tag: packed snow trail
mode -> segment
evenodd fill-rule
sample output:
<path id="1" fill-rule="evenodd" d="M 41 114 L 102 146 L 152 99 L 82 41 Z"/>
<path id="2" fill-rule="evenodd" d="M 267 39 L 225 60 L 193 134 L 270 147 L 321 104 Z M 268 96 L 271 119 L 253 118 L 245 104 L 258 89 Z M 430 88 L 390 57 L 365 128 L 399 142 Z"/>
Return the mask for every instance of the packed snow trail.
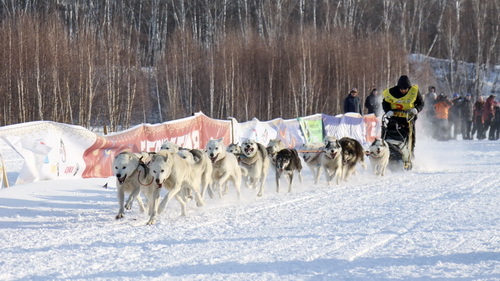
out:
<path id="1" fill-rule="evenodd" d="M 500 280 L 499 199 L 500 142 L 474 141 L 460 141 L 440 142 L 422 141 L 417 144 L 414 170 L 407 172 L 390 172 L 384 177 L 372 176 L 370 164 L 367 170 L 358 169 L 358 173 L 348 182 L 327 186 L 322 176 L 320 184 L 315 185 L 308 169 L 304 169 L 304 184 L 296 180 L 293 193 L 275 193 L 274 175 L 270 172 L 264 197 L 258 198 L 253 190 L 242 188 L 242 199 L 238 201 L 233 188 L 225 198 L 206 198 L 206 206 L 198 208 L 193 201 L 189 203 L 187 217 L 181 217 L 178 202 L 170 204 L 154 226 L 145 226 L 148 216 L 139 212 L 136 203 L 122 221 L 113 219 L 118 211 L 114 178 L 71 180 L 55 180 L 16 186 L 0 190 L 0 245 L 2 256 L 0 263 L 0 280 L 50 279 L 139 280 L 366 280 L 411 279 Z"/>

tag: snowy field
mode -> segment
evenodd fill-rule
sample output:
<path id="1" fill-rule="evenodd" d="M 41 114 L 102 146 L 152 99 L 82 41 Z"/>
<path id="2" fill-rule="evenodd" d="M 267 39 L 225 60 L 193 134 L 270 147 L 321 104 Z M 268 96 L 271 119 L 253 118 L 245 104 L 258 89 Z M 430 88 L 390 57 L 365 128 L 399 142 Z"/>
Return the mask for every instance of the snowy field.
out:
<path id="1" fill-rule="evenodd" d="M 199 208 L 190 201 L 187 216 L 181 218 L 179 205 L 175 200 L 159 218 L 156 225 L 146 226 L 147 217 L 134 205 L 123 220 L 116 221 L 117 207 L 115 181 L 111 178 L 46 181 L 0 189 L 0 280 L 287 280 L 500 280 L 500 141 L 454 141 L 444 142 L 418 141 L 415 168 L 410 172 L 390 172 L 384 177 L 375 177 L 368 171 L 359 169 L 357 176 L 339 186 L 327 186 L 323 181 L 315 186 L 310 171 L 304 169 L 304 183 L 296 182 L 294 192 L 275 194 L 274 174 L 269 175 L 265 197 L 257 198 L 254 192 L 243 187 L 242 200 L 236 200 L 234 188 L 226 198 L 206 199 L 206 206 Z M 7 161 L 10 179 L 12 183 L 20 166 L 18 158 L 4 145 L 2 151 Z"/>

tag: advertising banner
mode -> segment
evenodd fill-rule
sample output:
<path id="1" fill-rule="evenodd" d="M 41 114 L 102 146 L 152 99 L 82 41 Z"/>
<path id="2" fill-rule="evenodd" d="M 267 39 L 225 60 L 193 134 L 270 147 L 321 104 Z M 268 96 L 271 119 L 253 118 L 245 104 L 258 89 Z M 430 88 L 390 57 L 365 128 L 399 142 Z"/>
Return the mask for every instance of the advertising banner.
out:
<path id="1" fill-rule="evenodd" d="M 91 146 L 96 140 L 96 135 L 83 127 L 64 124 L 53 122 L 39 121 L 2 127 L 0 131 L 0 138 L 17 151 L 23 157 L 24 162 L 15 184 L 20 184 L 42 180 L 48 180 L 58 178 L 68 178 L 81 177 L 86 165 L 82 157 L 83 153 L 87 147 Z"/>

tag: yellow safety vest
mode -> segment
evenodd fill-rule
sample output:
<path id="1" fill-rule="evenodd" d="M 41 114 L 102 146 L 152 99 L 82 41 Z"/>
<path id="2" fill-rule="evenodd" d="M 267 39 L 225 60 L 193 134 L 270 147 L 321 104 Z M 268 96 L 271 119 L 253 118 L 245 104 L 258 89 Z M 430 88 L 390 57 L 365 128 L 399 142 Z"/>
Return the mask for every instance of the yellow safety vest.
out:
<path id="1" fill-rule="evenodd" d="M 385 101 L 389 102 L 393 111 L 394 109 L 394 116 L 401 117 L 406 117 L 406 113 L 400 111 L 407 111 L 414 108 L 414 102 L 416 101 L 418 93 L 418 85 L 413 85 L 409 90 L 406 95 L 400 98 L 396 98 L 392 96 L 389 92 L 389 88 L 383 91 L 383 96 Z"/>

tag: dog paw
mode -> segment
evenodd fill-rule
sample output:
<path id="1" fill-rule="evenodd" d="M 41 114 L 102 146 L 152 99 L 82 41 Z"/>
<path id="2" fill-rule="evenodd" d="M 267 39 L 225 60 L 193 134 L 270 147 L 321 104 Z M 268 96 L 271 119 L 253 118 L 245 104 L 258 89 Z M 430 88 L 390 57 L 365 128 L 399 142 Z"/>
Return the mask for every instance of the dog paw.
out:
<path id="1" fill-rule="evenodd" d="M 116 215 L 115 219 L 118 219 L 116 220 L 121 219 L 124 217 L 124 214 L 122 213 L 118 213 L 120 214 Z"/>
<path id="2" fill-rule="evenodd" d="M 263 194 L 259 192 L 257 195 L 258 197 L 262 197 Z"/>
<path id="3" fill-rule="evenodd" d="M 132 206 L 130 205 L 132 204 L 127 204 L 123 207 L 127 210 L 130 210 Z"/>
<path id="4" fill-rule="evenodd" d="M 145 224 L 148 225 L 154 225 L 156 223 L 156 219 L 151 219 Z"/>

